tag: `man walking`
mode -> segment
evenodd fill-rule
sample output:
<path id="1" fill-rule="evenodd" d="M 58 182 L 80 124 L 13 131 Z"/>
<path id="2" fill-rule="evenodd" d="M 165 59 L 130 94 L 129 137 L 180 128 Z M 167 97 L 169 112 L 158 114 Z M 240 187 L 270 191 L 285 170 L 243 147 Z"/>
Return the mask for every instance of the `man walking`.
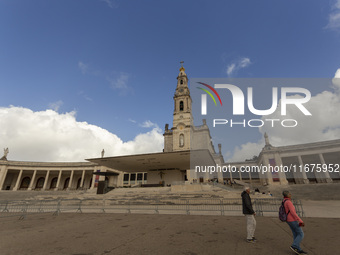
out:
<path id="1" fill-rule="evenodd" d="M 249 197 L 250 189 L 249 187 L 245 187 L 245 188 L 241 195 L 242 199 L 243 214 L 244 214 L 246 218 L 247 230 L 247 242 L 252 243 L 256 242 L 256 240 L 254 236 L 254 234 L 256 226 L 256 221 L 254 216 L 256 215 L 256 214 L 253 209 L 250 196 Z"/>
<path id="2" fill-rule="evenodd" d="M 296 212 L 295 208 L 291 200 L 291 193 L 288 191 L 283 191 L 282 195 L 283 193 L 284 201 L 283 199 L 285 211 L 287 215 L 287 221 L 286 221 L 290 228 L 293 234 L 293 243 L 290 248 L 293 251 L 297 254 L 307 254 L 307 252 L 306 252 L 301 249 L 300 244 L 304 236 L 304 232 L 303 232 L 302 228 L 305 224 L 304 223 L 299 217 Z"/>

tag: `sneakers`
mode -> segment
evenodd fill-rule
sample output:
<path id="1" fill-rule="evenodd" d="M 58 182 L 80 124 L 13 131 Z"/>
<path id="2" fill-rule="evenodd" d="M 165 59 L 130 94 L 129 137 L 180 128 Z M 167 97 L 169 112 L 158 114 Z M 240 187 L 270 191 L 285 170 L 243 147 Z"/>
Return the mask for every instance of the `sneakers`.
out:
<path id="1" fill-rule="evenodd" d="M 291 246 L 290 248 L 294 253 L 299 254 L 308 254 L 308 253 L 302 250 L 298 250 L 298 249 Z"/>
<path id="2" fill-rule="evenodd" d="M 291 246 L 290 245 L 290 249 L 296 254 L 300 254 L 299 250 L 298 249 Z"/>
<path id="3" fill-rule="evenodd" d="M 247 242 L 250 243 L 254 243 L 258 240 L 254 237 L 251 239 L 247 239 Z"/>

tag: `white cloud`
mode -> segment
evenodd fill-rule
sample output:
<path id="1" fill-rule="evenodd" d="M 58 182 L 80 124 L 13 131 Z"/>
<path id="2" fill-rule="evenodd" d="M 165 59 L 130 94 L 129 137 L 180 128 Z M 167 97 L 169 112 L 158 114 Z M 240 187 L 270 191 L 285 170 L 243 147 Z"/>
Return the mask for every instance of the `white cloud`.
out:
<path id="1" fill-rule="evenodd" d="M 226 71 L 229 77 L 234 71 L 236 66 L 233 62 L 233 64 L 231 64 L 227 67 L 227 71 Z"/>
<path id="2" fill-rule="evenodd" d="M 228 151 L 225 155 L 226 159 L 231 162 L 234 162 L 243 161 L 246 159 L 252 159 L 254 155 L 255 156 L 258 156 L 259 153 L 264 146 L 264 142 L 260 140 L 256 143 L 249 143 L 251 142 L 235 147 L 235 148 L 233 152 L 233 156 L 231 158 L 230 156 L 230 152 Z"/>
<path id="3" fill-rule="evenodd" d="M 158 125 L 154 123 L 149 120 L 148 120 L 146 121 L 145 121 L 141 124 L 140 125 L 141 127 L 148 128 L 153 127 L 158 128 Z"/>
<path id="4" fill-rule="evenodd" d="M 235 73 L 241 69 L 245 68 L 251 64 L 251 62 L 249 58 L 246 58 L 244 57 L 228 65 L 226 71 L 227 75 L 230 76 Z"/>
<path id="5" fill-rule="evenodd" d="M 109 76 L 107 78 L 110 84 L 113 89 L 126 89 L 128 88 L 127 84 L 129 79 L 129 75 L 127 73 L 121 72 L 119 76 L 115 78 L 113 78 Z"/>
<path id="6" fill-rule="evenodd" d="M 99 70 L 96 70 L 92 68 L 87 64 L 86 64 L 79 60 L 78 65 L 79 68 L 83 74 L 88 74 L 104 79 L 109 83 L 111 88 L 114 89 L 119 89 L 124 94 L 128 91 L 132 90 L 128 85 L 129 78 L 129 74 L 125 72 L 109 72 L 111 73 L 106 72 L 106 73 Z M 87 100 L 91 98 L 86 98 Z"/>
<path id="7" fill-rule="evenodd" d="M 82 73 L 84 74 L 88 72 L 88 67 L 89 69 L 88 65 L 80 61 L 78 62 L 78 66 Z"/>
<path id="8" fill-rule="evenodd" d="M 157 127 L 148 132 L 137 135 L 132 141 L 124 142 L 116 135 L 109 132 L 97 126 L 82 122 L 77 121 L 75 112 L 60 114 L 55 111 L 51 110 L 36 112 L 26 108 L 10 106 L 6 108 L 0 108 L 0 136 L 1 146 L 10 148 L 9 160 L 32 161 L 49 161 L 53 162 L 72 161 L 83 161 L 87 158 L 100 157 L 100 153 L 104 147 L 107 156 L 127 155 L 131 154 L 142 153 L 160 152 L 163 148 L 163 137 L 162 130 Z"/>
<path id="9" fill-rule="evenodd" d="M 329 15 L 328 24 L 327 24 L 326 28 L 331 29 L 336 29 L 334 30 L 340 29 L 340 0 L 338 0 L 333 4 L 331 13 Z"/>
<path id="10" fill-rule="evenodd" d="M 59 100 L 60 101 L 54 102 L 49 104 L 49 108 L 50 108 L 55 111 L 58 112 L 60 108 L 63 104 L 63 101 Z"/>
<path id="11" fill-rule="evenodd" d="M 263 137 L 264 133 L 267 132 L 271 145 L 276 146 L 281 146 L 308 143 L 328 140 L 339 139 L 340 137 L 340 84 L 339 79 L 340 73 L 340 69 L 338 69 L 333 80 L 334 87 L 334 91 L 324 91 L 312 97 L 309 102 L 303 105 L 312 113 L 312 116 L 305 116 L 298 110 L 287 110 L 287 114 L 283 119 L 295 119 L 300 124 L 293 128 L 287 128 L 283 127 L 277 121 L 274 129 L 268 126 L 262 126 L 259 130 Z M 264 138 L 257 142 L 244 144 L 236 148 L 233 155 L 228 161 L 238 161 L 247 159 L 259 154 L 264 145 Z M 262 117 L 262 120 L 267 119 L 282 119 L 281 113 L 281 99 L 277 109 L 273 114 Z M 293 95 L 288 98 L 293 98 L 301 97 L 300 95 Z"/>
<path id="12" fill-rule="evenodd" d="M 335 89 L 340 90 L 340 68 L 338 69 L 337 70 L 333 79 L 332 82 L 335 88 Z"/>
<path id="13" fill-rule="evenodd" d="M 92 98 L 87 95 L 86 95 L 84 91 L 79 91 L 78 94 L 79 95 L 81 96 L 88 101 L 91 101 L 92 103 L 93 99 Z"/>
<path id="14" fill-rule="evenodd" d="M 130 118 L 129 117 L 128 121 L 133 123 L 137 123 L 137 121 Z"/>

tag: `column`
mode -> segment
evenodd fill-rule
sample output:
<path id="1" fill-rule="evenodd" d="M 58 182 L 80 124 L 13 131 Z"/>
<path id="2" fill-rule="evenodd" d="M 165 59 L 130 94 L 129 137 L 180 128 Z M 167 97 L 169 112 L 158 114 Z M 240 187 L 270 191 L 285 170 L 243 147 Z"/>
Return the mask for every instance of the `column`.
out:
<path id="1" fill-rule="evenodd" d="M 94 189 L 94 187 L 96 175 L 93 175 L 92 173 L 92 181 L 90 189 L 92 189 L 90 190 Z"/>
<path id="2" fill-rule="evenodd" d="M 8 166 L 4 165 L 0 167 L 1 171 L 0 169 L 0 190 L 4 189 L 3 188 L 3 185 L 5 181 L 7 175 L 8 169 L 7 171 L 7 167 Z"/>
<path id="3" fill-rule="evenodd" d="M 81 179 L 80 188 L 83 189 L 84 184 L 85 170 L 83 170 Z"/>
<path id="4" fill-rule="evenodd" d="M 46 174 L 44 183 L 43 188 L 42 190 L 46 190 L 47 184 L 48 184 L 48 180 L 50 172 L 50 170 L 48 170 Z"/>
<path id="5" fill-rule="evenodd" d="M 67 189 L 71 189 L 72 184 L 73 180 L 74 170 L 72 170 L 71 173 L 69 184 Z"/>
<path id="6" fill-rule="evenodd" d="M 305 184 L 308 184 L 309 182 L 309 181 L 307 177 L 306 173 L 304 169 L 304 164 L 302 160 L 302 157 L 299 155 L 298 157 L 299 165 L 296 170 L 297 171 L 301 171 L 302 176 L 303 180 L 304 185 Z"/>
<path id="7" fill-rule="evenodd" d="M 16 183 L 14 189 L 13 187 L 13 191 L 14 191 L 18 190 L 20 183 L 21 178 L 22 176 L 23 170 L 20 170 Z"/>
<path id="8" fill-rule="evenodd" d="M 266 184 L 273 184 L 273 179 L 271 171 L 270 172 L 268 168 L 268 170 L 265 174 L 264 172 L 264 175 L 266 179 L 265 182 L 266 180 Z M 269 159 L 267 155 L 264 155 L 263 158 L 263 165 L 267 167 L 267 169 L 270 164 L 269 163 Z"/>
<path id="9" fill-rule="evenodd" d="M 242 181 L 242 177 L 240 168 L 238 168 L 240 181 Z"/>
<path id="10" fill-rule="evenodd" d="M 36 176 L 37 170 L 34 170 L 33 176 L 31 180 L 30 184 L 28 188 L 28 190 L 32 190 L 33 184 L 34 186 L 34 181 Z"/>
<path id="11" fill-rule="evenodd" d="M 324 180 L 328 183 L 331 183 L 332 181 L 332 179 L 331 179 L 328 171 L 328 167 L 326 172 L 321 171 L 323 172 L 320 172 L 321 175 L 323 179 Z M 322 153 L 320 153 L 319 156 L 321 163 L 321 169 L 323 169 L 323 166 L 327 164 L 326 163 L 325 161 Z"/>
<path id="12" fill-rule="evenodd" d="M 288 183 L 285 172 L 283 171 L 279 171 L 279 175 L 280 183 L 281 185 L 285 185 L 288 184 Z M 283 163 L 280 155 L 278 154 L 280 153 L 275 153 L 274 158 L 276 163 L 276 167 L 277 165 L 281 170 L 281 165 L 283 168 Z"/>
<path id="13" fill-rule="evenodd" d="M 59 172 L 57 183 L 55 190 L 58 190 L 59 188 L 60 183 L 61 179 L 62 172 L 60 169 Z"/>

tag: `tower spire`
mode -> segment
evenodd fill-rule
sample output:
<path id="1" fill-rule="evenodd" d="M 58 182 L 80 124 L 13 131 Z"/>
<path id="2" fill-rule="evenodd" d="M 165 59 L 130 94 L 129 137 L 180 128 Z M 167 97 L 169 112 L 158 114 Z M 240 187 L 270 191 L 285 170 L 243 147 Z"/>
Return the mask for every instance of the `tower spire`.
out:
<path id="1" fill-rule="evenodd" d="M 183 67 L 184 61 L 180 61 L 181 66 L 179 70 L 181 71 L 185 71 L 185 68 Z"/>

